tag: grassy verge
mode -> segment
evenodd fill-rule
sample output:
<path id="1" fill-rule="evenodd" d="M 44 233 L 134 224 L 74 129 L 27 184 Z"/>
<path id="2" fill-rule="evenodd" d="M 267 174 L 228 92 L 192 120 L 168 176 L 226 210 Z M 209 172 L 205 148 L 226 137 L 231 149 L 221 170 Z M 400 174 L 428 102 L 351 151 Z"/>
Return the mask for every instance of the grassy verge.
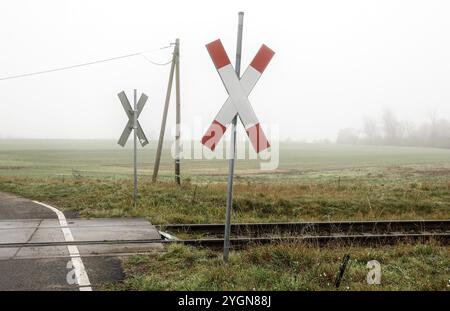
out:
<path id="1" fill-rule="evenodd" d="M 341 283 L 339 290 L 450 290 L 450 270 L 449 247 L 432 244 L 426 245 L 410 245 L 382 246 L 375 248 L 333 246 L 328 248 L 320 248 L 299 244 L 278 244 L 255 246 L 245 250 L 231 253 L 229 265 L 224 265 L 219 252 L 203 249 L 198 249 L 181 245 L 171 245 L 166 253 L 157 253 L 150 255 L 133 257 L 125 262 L 125 279 L 122 283 L 105 285 L 105 289 L 126 290 L 335 290 L 335 278 L 344 255 L 350 253 L 350 260 Z M 366 280 L 369 269 L 366 265 L 369 260 L 377 260 L 381 266 L 381 285 L 368 285 Z"/>
<path id="2" fill-rule="evenodd" d="M 446 175 L 424 173 L 401 177 L 370 172 L 357 178 L 337 180 L 334 176 L 327 176 L 298 178 L 295 182 L 254 182 L 237 180 L 235 187 L 233 221 L 238 222 L 312 220 L 427 218 L 432 219 L 450 218 L 450 182 Z M 53 204 L 66 211 L 74 211 L 85 217 L 146 217 L 155 224 L 176 223 L 204 223 L 223 222 L 226 197 L 226 183 L 192 184 L 186 179 L 181 188 L 170 182 L 150 183 L 147 178 L 141 181 L 139 191 L 141 197 L 137 205 L 133 207 L 131 195 L 131 181 L 123 179 L 118 180 L 86 178 L 77 179 L 14 177 L 0 177 L 0 191 L 11 192 L 31 199 L 35 199 Z"/>
<path id="3" fill-rule="evenodd" d="M 450 173 L 449 150 L 424 148 L 297 144 L 283 144 L 280 153 L 280 166 L 276 171 L 262 172 L 255 161 L 237 161 L 232 222 L 266 222 L 273 221 L 387 219 L 450 219 Z M 180 188 L 170 181 L 154 183 L 149 182 L 154 154 L 154 146 L 140 151 L 140 201 L 133 207 L 130 171 L 131 149 L 114 148 L 116 141 L 57 142 L 31 141 L 27 143 L 12 141 L 8 143 L 0 143 L 0 190 L 49 203 L 67 212 L 72 211 L 83 217 L 145 217 L 155 224 L 178 223 L 224 223 L 227 162 L 223 160 L 187 160 L 183 162 L 183 184 Z M 333 290 L 335 277 L 344 254 L 350 254 L 351 260 L 341 284 L 340 290 L 382 289 L 387 290 L 449 290 L 450 266 L 450 248 L 436 243 L 411 245 L 405 244 L 375 248 L 330 246 L 320 249 L 310 245 L 290 244 L 255 245 L 245 250 L 232 252 L 230 265 L 223 265 L 220 252 L 177 245 L 170 246 L 167 252 L 133 257 L 124 262 L 126 277 L 122 283 L 106 285 L 107 289 L 151 290 L 155 289 L 218 290 Z M 367 270 L 366 263 L 374 259 L 381 263 L 382 274 L 381 285 L 366 285 Z M 173 180 L 173 161 L 166 149 L 161 164 L 161 178 L 167 180 Z"/>

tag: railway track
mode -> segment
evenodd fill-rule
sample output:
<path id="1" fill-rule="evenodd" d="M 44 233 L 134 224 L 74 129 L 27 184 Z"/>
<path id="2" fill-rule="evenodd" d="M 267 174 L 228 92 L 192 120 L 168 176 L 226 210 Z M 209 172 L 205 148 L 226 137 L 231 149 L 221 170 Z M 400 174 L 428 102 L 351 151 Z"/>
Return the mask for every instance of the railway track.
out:
<path id="1" fill-rule="evenodd" d="M 381 244 L 393 244 L 408 241 L 420 241 L 425 242 L 432 239 L 448 244 L 450 240 L 450 220 L 385 220 L 381 221 L 350 221 L 328 222 L 294 222 L 272 223 L 240 223 L 231 225 L 231 244 L 235 249 L 250 244 L 265 244 L 279 241 L 288 242 L 303 242 L 324 245 L 331 243 L 372 245 Z M 179 234 L 187 237 L 178 242 L 185 244 L 212 247 L 223 247 L 223 233 L 225 228 L 223 224 L 171 224 L 158 227 L 163 236 L 167 236 L 170 241 Z"/>
<path id="2" fill-rule="evenodd" d="M 270 223 L 247 223 L 231 224 L 231 234 L 241 236 L 258 236 L 270 234 L 299 234 L 306 235 L 310 234 L 319 235 L 329 235 L 338 233 L 345 234 L 379 234 L 392 233 L 396 232 L 400 233 L 435 232 L 450 232 L 450 220 L 385 220 L 381 221 L 349 221 L 327 222 L 292 222 Z M 170 224 L 156 227 L 161 231 L 172 233 L 203 234 L 215 235 L 224 233 L 224 224 Z"/>
<path id="3" fill-rule="evenodd" d="M 430 240 L 436 240 L 448 246 L 450 239 L 450 220 L 440 220 L 396 221 L 360 221 L 318 222 L 268 223 L 258 223 L 232 224 L 231 229 L 232 236 L 230 241 L 233 248 L 240 248 L 253 244 L 264 244 L 276 242 L 297 242 L 312 243 L 319 246 L 331 243 L 371 245 L 390 244 L 401 242 L 426 242 Z M 157 226 L 161 233 L 162 239 L 147 239 L 131 240 L 127 239 L 115 240 L 104 240 L 56 242 L 0 243 L 0 248 L 46 247 L 53 246 L 131 244 L 148 244 L 159 243 L 164 244 L 179 243 L 189 245 L 216 248 L 220 248 L 224 245 L 222 235 L 224 228 L 223 224 L 177 224 L 173 225 Z M 193 234 L 194 236 L 181 239 L 175 237 L 177 233 Z M 200 239 L 196 236 L 201 235 Z"/>
<path id="4" fill-rule="evenodd" d="M 397 234 L 380 234 L 330 235 L 327 236 L 315 235 L 268 237 L 234 237 L 230 239 L 231 245 L 235 248 L 239 248 L 253 244 L 264 244 L 276 242 L 299 242 L 312 243 L 321 246 L 331 243 L 372 245 L 389 244 L 394 244 L 400 242 L 410 242 L 415 241 L 426 242 L 430 240 L 436 240 L 448 245 L 450 241 L 450 233 L 407 233 Z M 187 245 L 219 248 L 223 246 L 224 238 L 202 238 L 200 239 L 150 239 L 128 240 L 107 240 L 85 241 L 57 242 L 40 242 L 18 243 L 6 243 L 0 244 L 0 248 L 46 247 L 57 246 L 66 246 L 75 245 L 79 246 L 88 245 L 108 245 L 131 244 L 148 244 L 157 243 L 166 244 L 179 243 Z"/>

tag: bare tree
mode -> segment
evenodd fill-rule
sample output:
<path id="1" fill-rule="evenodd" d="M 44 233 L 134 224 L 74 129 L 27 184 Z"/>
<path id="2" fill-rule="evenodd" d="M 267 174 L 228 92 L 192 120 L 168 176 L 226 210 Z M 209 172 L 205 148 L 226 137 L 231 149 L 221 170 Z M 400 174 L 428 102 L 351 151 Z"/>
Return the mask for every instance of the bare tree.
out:
<path id="1" fill-rule="evenodd" d="M 336 142 L 344 144 L 383 144 L 412 146 L 425 146 L 443 148 L 450 148 L 450 120 L 444 119 L 439 119 L 436 111 L 434 110 L 428 113 L 428 121 L 416 124 L 407 120 L 400 121 L 390 109 L 385 109 L 382 115 L 382 124 L 379 128 L 376 121 L 372 118 L 366 116 L 363 120 L 363 126 L 360 130 L 352 128 L 344 128 L 339 131 Z M 379 132 L 381 127 L 382 135 Z"/>
<path id="2" fill-rule="evenodd" d="M 344 128 L 340 130 L 339 130 L 336 142 L 342 144 L 357 144 L 359 140 L 358 133 L 358 131 L 352 128 Z"/>
<path id="3" fill-rule="evenodd" d="M 376 122 L 373 118 L 366 116 L 363 120 L 363 132 L 366 138 L 367 143 L 375 143 L 375 139 L 377 135 L 378 131 L 377 123 Z"/>
<path id="4" fill-rule="evenodd" d="M 431 109 L 428 114 L 430 122 L 430 138 L 429 136 L 431 146 L 436 146 L 436 144 L 438 133 L 438 121 L 437 112 L 435 109 Z"/>
<path id="5" fill-rule="evenodd" d="M 398 143 L 399 137 L 400 125 L 395 115 L 391 110 L 387 109 L 385 109 L 383 113 L 382 119 L 383 121 L 383 129 L 385 142 L 388 144 L 394 144 Z"/>
<path id="6" fill-rule="evenodd" d="M 450 120 L 440 119 L 436 122 L 436 139 L 435 143 L 437 147 L 439 147 L 450 148 Z"/>

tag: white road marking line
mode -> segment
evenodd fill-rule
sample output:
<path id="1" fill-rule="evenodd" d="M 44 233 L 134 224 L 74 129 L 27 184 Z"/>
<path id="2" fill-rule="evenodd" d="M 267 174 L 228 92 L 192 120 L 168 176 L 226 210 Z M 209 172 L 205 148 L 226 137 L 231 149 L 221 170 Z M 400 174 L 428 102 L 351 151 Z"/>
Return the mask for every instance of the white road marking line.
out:
<path id="1" fill-rule="evenodd" d="M 77 245 L 68 245 L 67 247 L 71 258 L 72 264 L 75 270 L 75 274 L 80 291 L 92 291 L 91 284 L 84 265 L 81 258 Z M 70 242 L 75 241 L 69 227 L 68 226 L 67 221 L 63 213 L 57 209 L 49 205 L 36 201 L 32 201 L 35 203 L 46 207 L 55 212 L 58 218 L 63 235 L 66 242 Z"/>

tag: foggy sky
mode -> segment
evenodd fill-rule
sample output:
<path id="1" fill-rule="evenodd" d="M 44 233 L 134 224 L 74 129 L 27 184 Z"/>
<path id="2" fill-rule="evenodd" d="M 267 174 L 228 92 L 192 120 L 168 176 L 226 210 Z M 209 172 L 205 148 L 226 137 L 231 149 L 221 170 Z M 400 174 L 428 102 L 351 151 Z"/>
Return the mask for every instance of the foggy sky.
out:
<path id="1" fill-rule="evenodd" d="M 55 68 L 148 50 L 146 57 L 157 62 L 165 62 L 171 59 L 171 49 L 155 50 L 181 38 L 181 69 L 182 119 L 186 126 L 192 126 L 195 118 L 203 120 L 203 130 L 194 133 L 200 137 L 226 99 L 227 94 L 204 45 L 220 37 L 234 64 L 236 42 L 237 12 L 245 11 L 242 70 L 246 68 L 261 44 L 265 43 L 277 53 L 250 96 L 250 100 L 261 122 L 279 124 L 281 138 L 304 139 L 335 138 L 338 129 L 350 126 L 359 127 L 364 116 L 379 116 L 385 107 L 392 109 L 399 118 L 417 122 L 424 121 L 431 110 L 436 110 L 440 118 L 450 118 L 450 3 L 446 1 L 357 1 L 130 1 L 1 0 L 0 5 L 0 34 L 1 38 L 0 77 Z M 152 141 L 158 136 L 170 66 L 155 66 L 139 56 L 131 58 L 53 73 L 4 81 L 0 81 L 0 138 L 118 138 L 127 120 L 116 94 L 125 89 L 130 99 L 134 87 L 150 96 L 140 119 L 145 132 Z M 174 123 L 174 100 L 169 113 L 168 126 Z"/>

